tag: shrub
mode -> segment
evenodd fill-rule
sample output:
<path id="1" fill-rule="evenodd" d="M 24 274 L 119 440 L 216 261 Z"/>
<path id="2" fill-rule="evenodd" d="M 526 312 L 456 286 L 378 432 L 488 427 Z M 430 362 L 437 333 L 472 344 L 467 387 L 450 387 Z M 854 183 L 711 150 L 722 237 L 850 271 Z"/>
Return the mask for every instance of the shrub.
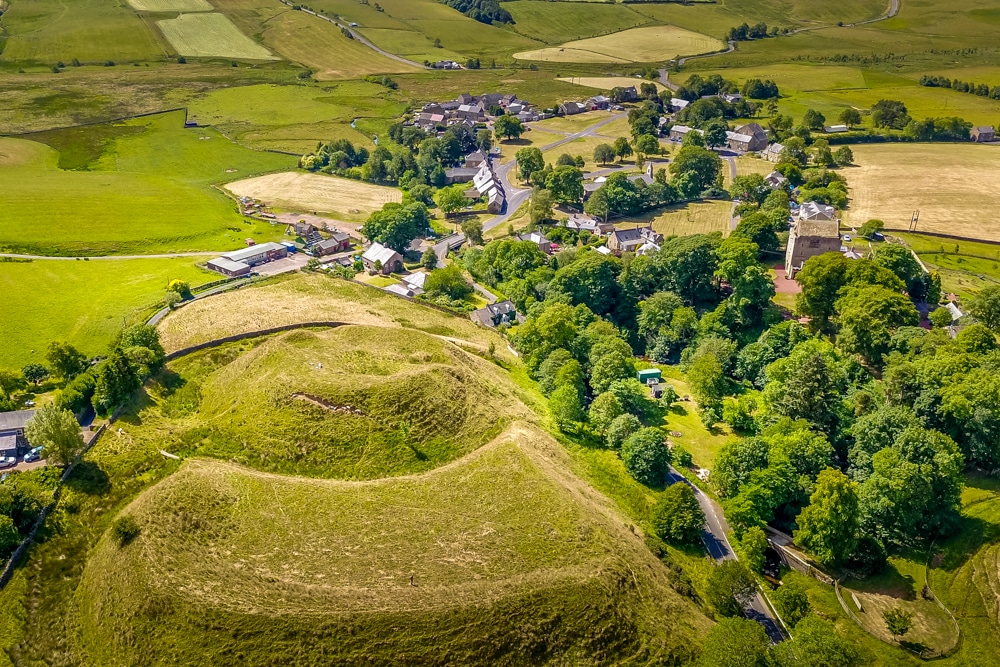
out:
<path id="1" fill-rule="evenodd" d="M 674 462 L 679 466 L 689 468 L 693 466 L 693 459 L 691 454 L 685 447 L 678 445 L 674 445 L 672 448 L 672 457 Z"/>
<path id="2" fill-rule="evenodd" d="M 140 534 L 141 530 L 135 519 L 130 516 L 123 516 L 115 520 L 112 526 L 112 535 L 120 547 L 124 547 L 133 541 Z"/>
<path id="3" fill-rule="evenodd" d="M 622 445 L 621 456 L 627 470 L 634 479 L 648 486 L 656 486 L 664 483 L 670 461 L 670 451 L 665 445 L 663 432 L 657 428 L 644 428 L 630 435 Z"/>
<path id="4" fill-rule="evenodd" d="M 15 550 L 21 539 L 13 520 L 9 517 L 4 515 L 0 515 L 0 558 L 6 558 Z"/>

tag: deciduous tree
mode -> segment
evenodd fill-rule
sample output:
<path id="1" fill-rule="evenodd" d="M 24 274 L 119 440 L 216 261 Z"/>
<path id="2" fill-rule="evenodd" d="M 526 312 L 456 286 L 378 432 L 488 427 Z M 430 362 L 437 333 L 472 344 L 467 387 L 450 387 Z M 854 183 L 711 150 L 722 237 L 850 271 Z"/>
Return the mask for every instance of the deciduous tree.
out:
<path id="1" fill-rule="evenodd" d="M 745 608 L 755 596 L 757 589 L 752 575 L 743 563 L 735 560 L 726 560 L 714 568 L 708 578 L 706 589 L 706 597 L 719 616 L 730 617 L 742 616 Z"/>
<path id="2" fill-rule="evenodd" d="M 25 434 L 29 442 L 35 447 L 44 447 L 47 462 L 57 465 L 67 465 L 74 461 L 83 450 L 84 444 L 79 424 L 71 412 L 49 404 L 38 409 L 27 425 Z"/>
<path id="3" fill-rule="evenodd" d="M 797 518 L 798 529 L 794 534 L 796 543 L 810 551 L 821 564 L 836 565 L 845 562 L 853 554 L 858 541 L 859 521 L 859 498 L 857 485 L 836 469 L 828 468 L 819 474 L 814 492 L 810 497 L 810 503 Z"/>
<path id="4" fill-rule="evenodd" d="M 664 483 L 671 458 L 670 453 L 665 444 L 663 432 L 657 428 L 643 428 L 626 439 L 621 448 L 621 457 L 626 469 L 633 478 L 648 486 L 658 486 Z"/>
<path id="5" fill-rule="evenodd" d="M 687 483 L 677 482 L 668 487 L 661 496 L 653 510 L 652 523 L 657 536 L 667 542 L 696 544 L 700 541 L 705 522 L 705 516 L 692 489 Z"/>

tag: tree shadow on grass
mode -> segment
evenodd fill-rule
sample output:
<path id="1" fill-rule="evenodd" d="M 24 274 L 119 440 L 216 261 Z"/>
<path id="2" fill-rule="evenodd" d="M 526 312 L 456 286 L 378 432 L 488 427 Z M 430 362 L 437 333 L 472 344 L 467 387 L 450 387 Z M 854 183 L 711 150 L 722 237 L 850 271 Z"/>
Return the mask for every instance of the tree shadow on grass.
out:
<path id="1" fill-rule="evenodd" d="M 64 484 L 71 490 L 88 495 L 104 495 L 112 489 L 108 474 L 93 461 L 80 461 Z"/>
<path id="2" fill-rule="evenodd" d="M 873 575 L 861 580 L 850 580 L 847 587 L 858 592 L 869 593 L 887 596 L 902 600 L 912 601 L 917 599 L 918 590 L 917 583 L 913 576 L 901 573 L 890 563 L 885 567 L 881 573 Z"/>

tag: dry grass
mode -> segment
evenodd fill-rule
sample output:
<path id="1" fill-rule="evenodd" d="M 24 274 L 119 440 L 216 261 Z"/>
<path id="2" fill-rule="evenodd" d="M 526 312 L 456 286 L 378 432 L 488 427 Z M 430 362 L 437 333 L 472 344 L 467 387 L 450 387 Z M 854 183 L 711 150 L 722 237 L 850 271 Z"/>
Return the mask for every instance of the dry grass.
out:
<path id="1" fill-rule="evenodd" d="M 234 182 L 225 186 L 227 190 L 239 196 L 247 196 L 264 201 L 269 206 L 294 212 L 315 212 L 356 221 L 363 220 L 372 212 L 381 209 L 385 203 L 402 201 L 402 193 L 396 189 L 326 175 L 297 172 L 282 172 Z"/>
<path id="2" fill-rule="evenodd" d="M 206 0 L 128 0 L 128 4 L 137 11 L 156 12 L 192 12 L 213 11 L 213 6 Z"/>
<path id="3" fill-rule="evenodd" d="M 654 83 L 660 91 L 667 89 L 661 83 L 630 77 L 564 77 L 557 80 L 581 86 L 598 89 L 606 92 L 616 87 L 621 87 L 636 86 L 637 90 L 642 83 Z"/>
<path id="4" fill-rule="evenodd" d="M 1000 150 L 995 146 L 967 144 L 884 144 L 852 146 L 857 166 L 843 171 L 851 188 L 851 203 L 844 220 L 855 227 L 872 218 L 884 220 L 887 229 L 907 230 L 913 211 L 920 211 L 918 230 L 949 234 L 976 239 L 1000 240 L 1000 226 L 993 212 L 1000 208 L 1000 190 L 996 189 L 995 175 L 1000 169 Z"/>
<path id="5" fill-rule="evenodd" d="M 172 351 L 226 336 L 301 322 L 318 321 L 336 321 L 355 324 L 418 329 L 434 334 L 469 341 L 472 346 L 483 349 L 493 342 L 498 357 L 510 359 L 504 340 L 494 332 L 477 326 L 465 317 L 449 315 L 408 301 L 374 288 L 318 274 L 297 274 L 257 287 L 241 289 L 192 303 L 166 317 L 159 326 L 165 350 Z"/>
<path id="6" fill-rule="evenodd" d="M 725 201 L 706 201 L 671 207 L 627 219 L 619 227 L 626 228 L 652 223 L 654 230 L 667 236 L 685 236 L 695 234 L 705 234 L 718 231 L 727 236 L 730 230 L 731 204 Z"/>
<path id="7" fill-rule="evenodd" d="M 690 55 L 715 51 L 725 47 L 720 41 L 712 37 L 673 26 L 655 26 L 635 28 L 610 35 L 568 42 L 561 46 L 522 52 L 513 54 L 516 59 L 555 62 L 602 62 L 606 63 L 649 62 L 667 60 L 680 55 Z"/>

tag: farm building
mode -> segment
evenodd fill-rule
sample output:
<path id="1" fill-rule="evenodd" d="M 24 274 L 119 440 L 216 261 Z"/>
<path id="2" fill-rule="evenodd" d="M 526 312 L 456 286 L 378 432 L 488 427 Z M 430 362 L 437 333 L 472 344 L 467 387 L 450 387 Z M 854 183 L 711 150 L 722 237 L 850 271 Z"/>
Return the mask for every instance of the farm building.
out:
<path id="1" fill-rule="evenodd" d="M 609 237 L 607 245 L 610 250 L 617 253 L 626 252 L 634 252 L 643 246 L 648 243 L 661 244 L 663 240 L 663 235 L 656 232 L 650 227 L 637 228 L 613 231 Z"/>
<path id="2" fill-rule="evenodd" d="M 995 140 L 995 130 L 993 126 L 977 126 L 972 129 L 970 134 L 973 141 L 981 143 L 984 142 L 991 142 Z"/>
<path id="3" fill-rule="evenodd" d="M 565 102 L 559 106 L 559 113 L 566 116 L 582 113 L 588 110 L 588 107 L 583 103 L 572 101 L 574 102 Z"/>
<path id="4" fill-rule="evenodd" d="M 824 127 L 824 132 L 830 134 L 841 133 L 845 133 L 849 131 L 849 129 L 846 125 L 841 124 L 837 125 L 828 126 Z"/>
<path id="5" fill-rule="evenodd" d="M 401 280 L 408 288 L 417 293 L 423 293 L 425 283 L 429 274 L 426 272 L 420 271 L 401 277 Z"/>
<path id="6" fill-rule="evenodd" d="M 471 182 L 476 175 L 481 170 L 478 168 L 460 167 L 458 168 L 449 168 L 445 170 L 445 184 L 448 185 Z"/>
<path id="7" fill-rule="evenodd" d="M 335 232 L 328 239 L 321 241 L 313 246 L 314 253 L 318 256 L 324 256 L 345 251 L 350 247 L 350 236 L 342 232 Z"/>
<path id="8" fill-rule="evenodd" d="M 670 131 L 669 138 L 674 141 L 681 142 L 685 135 L 690 132 L 693 131 L 704 134 L 703 130 L 697 129 L 683 125 L 674 125 Z"/>
<path id="9" fill-rule="evenodd" d="M 15 456 L 20 452 L 27 450 L 30 446 L 25 435 L 25 428 L 35 414 L 35 410 L 21 410 L 23 411 L 0 412 L 0 456 Z"/>
<path id="10" fill-rule="evenodd" d="M 841 252 L 841 244 L 839 224 L 834 208 L 809 201 L 800 208 L 798 219 L 791 229 L 787 244 L 785 264 L 786 277 L 791 280 L 805 261 L 812 257 L 829 252 Z"/>
<path id="11" fill-rule="evenodd" d="M 407 298 L 412 298 L 416 296 L 416 292 L 406 286 L 399 284 L 392 284 L 383 288 L 384 291 L 398 295 Z"/>
<path id="12" fill-rule="evenodd" d="M 516 308 L 511 301 L 505 300 L 494 304 L 490 304 L 483 308 L 474 311 L 470 314 L 470 318 L 475 322 L 490 329 L 505 323 L 513 324 L 524 319 L 517 313 Z"/>
<path id="13" fill-rule="evenodd" d="M 590 110 L 607 110 L 611 104 L 611 99 L 603 95 L 598 95 L 588 99 L 585 103 Z"/>
<path id="14" fill-rule="evenodd" d="M 672 98 L 669 103 L 671 110 L 675 112 L 679 111 L 687 107 L 690 103 L 686 100 L 678 98 Z"/>
<path id="15" fill-rule="evenodd" d="M 398 252 L 379 243 L 374 243 L 362 254 L 362 263 L 365 269 L 372 273 L 379 273 L 386 275 L 394 271 L 398 272 L 402 269 L 403 261 L 402 257 Z"/>
<path id="16" fill-rule="evenodd" d="M 289 251 L 283 244 L 269 242 L 253 245 L 233 252 L 225 253 L 220 257 L 209 261 L 207 267 L 229 277 L 238 277 L 248 275 L 252 267 L 286 257 Z"/>
<path id="17" fill-rule="evenodd" d="M 743 100 L 743 96 L 738 93 L 724 93 L 719 95 L 719 98 L 730 104 L 735 104 Z"/>
<path id="18" fill-rule="evenodd" d="M 641 383 L 645 384 L 658 383 L 662 376 L 660 369 L 652 368 L 654 369 L 642 369 L 637 372 L 637 378 Z"/>
<path id="19" fill-rule="evenodd" d="M 573 213 L 563 224 L 566 228 L 578 231 L 587 231 L 593 234 L 603 235 L 611 232 L 615 229 L 613 223 L 602 222 L 598 219 L 587 214 L 579 214 Z"/>

